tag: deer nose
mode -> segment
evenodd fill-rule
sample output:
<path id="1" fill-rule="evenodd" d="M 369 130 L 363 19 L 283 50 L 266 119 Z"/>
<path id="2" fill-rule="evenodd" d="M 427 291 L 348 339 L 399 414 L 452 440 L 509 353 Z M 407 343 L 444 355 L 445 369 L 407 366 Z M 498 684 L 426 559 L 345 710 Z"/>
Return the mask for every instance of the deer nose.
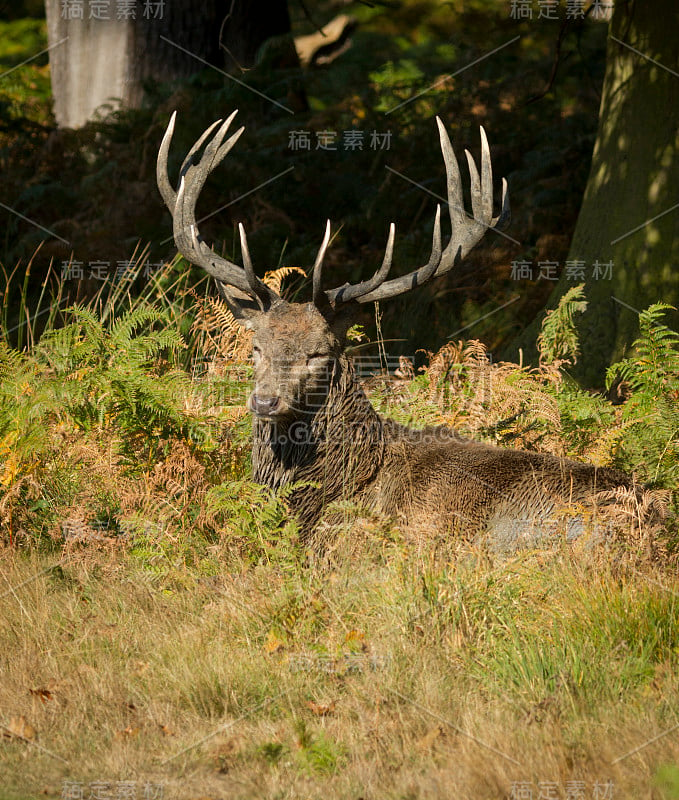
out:
<path id="1" fill-rule="evenodd" d="M 252 394 L 250 403 L 252 411 L 259 416 L 268 416 L 274 414 L 280 405 L 280 399 L 278 396 L 266 397 L 262 397 Z"/>

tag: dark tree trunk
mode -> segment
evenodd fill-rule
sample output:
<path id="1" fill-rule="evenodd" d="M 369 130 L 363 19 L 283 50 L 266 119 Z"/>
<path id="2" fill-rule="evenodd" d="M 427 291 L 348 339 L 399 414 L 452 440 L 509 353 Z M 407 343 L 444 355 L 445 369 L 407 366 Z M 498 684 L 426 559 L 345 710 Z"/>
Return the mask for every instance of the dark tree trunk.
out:
<path id="1" fill-rule="evenodd" d="M 224 59 L 220 49 L 219 32 L 228 4 L 227 0 L 212 0 L 206 3 L 199 0 L 182 0 L 182 2 L 166 2 L 166 10 L 162 20 L 150 19 L 139 20 L 130 27 L 131 55 L 127 69 L 130 85 L 134 94 L 130 98 L 129 105 L 139 105 L 143 96 L 143 82 L 149 79 L 164 81 L 186 78 L 210 64 L 223 69 Z"/>
<path id="2" fill-rule="evenodd" d="M 233 0 L 223 26 L 222 42 L 227 55 L 227 68 L 242 70 L 252 67 L 255 63 L 258 52 L 264 43 L 274 37 L 289 35 L 291 28 L 287 0 Z M 293 39 L 289 38 L 286 55 L 295 61 Z M 290 66 L 290 64 L 283 64 L 280 66 Z"/>
<path id="3" fill-rule="evenodd" d="M 638 332 L 636 309 L 641 310 L 656 301 L 679 304 L 679 212 L 677 190 L 679 183 L 679 66 L 678 8 L 676 0 L 616 0 L 611 24 L 599 125 L 588 182 L 568 258 L 585 262 L 586 289 L 589 306 L 579 325 L 582 354 L 574 372 L 587 386 L 602 386 L 606 367 L 621 356 Z M 553 308 L 565 291 L 575 283 L 564 271 L 547 305 Z M 529 351 L 535 342 L 541 320 L 536 320 L 517 344 Z M 611 278 L 593 277 L 593 264 L 612 262 Z"/>

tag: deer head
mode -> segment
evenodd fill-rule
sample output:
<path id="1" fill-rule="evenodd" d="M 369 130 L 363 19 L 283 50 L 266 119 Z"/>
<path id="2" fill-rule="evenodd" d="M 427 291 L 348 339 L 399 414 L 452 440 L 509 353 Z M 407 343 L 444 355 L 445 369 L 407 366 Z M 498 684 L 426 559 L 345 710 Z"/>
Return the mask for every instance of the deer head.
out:
<path id="1" fill-rule="evenodd" d="M 171 118 L 159 150 L 157 165 L 158 187 L 173 218 L 174 239 L 179 252 L 188 260 L 206 270 L 216 281 L 221 294 L 236 319 L 254 332 L 253 344 L 255 387 L 248 404 L 251 411 L 262 420 L 279 421 L 314 413 L 321 406 L 346 363 L 344 352 L 345 334 L 352 323 L 359 304 L 379 301 L 408 292 L 447 272 L 464 258 L 489 228 L 501 228 L 510 217 L 507 184 L 503 178 L 501 215 L 493 217 L 493 186 L 490 154 L 485 132 L 481 127 L 481 176 L 472 157 L 466 150 L 471 180 L 472 218 L 465 213 L 459 166 L 441 120 L 437 117 L 441 148 L 446 171 L 448 205 L 452 234 L 446 248 L 442 249 L 439 204 L 435 216 L 431 254 L 427 263 L 403 276 L 387 279 L 391 267 L 395 233 L 394 223 L 390 225 L 384 260 L 372 277 L 355 285 L 346 284 L 333 289 L 323 289 L 323 260 L 330 238 L 329 220 L 313 269 L 312 301 L 308 303 L 288 303 L 256 276 L 250 256 L 244 227 L 239 223 L 243 268 L 218 255 L 200 236 L 195 217 L 196 202 L 207 178 L 229 152 L 243 132 L 243 126 L 224 141 L 236 112 L 210 126 L 191 148 L 182 165 L 178 191 L 173 190 L 168 177 L 167 160 L 177 112 Z M 197 154 L 207 141 L 200 159 Z"/>

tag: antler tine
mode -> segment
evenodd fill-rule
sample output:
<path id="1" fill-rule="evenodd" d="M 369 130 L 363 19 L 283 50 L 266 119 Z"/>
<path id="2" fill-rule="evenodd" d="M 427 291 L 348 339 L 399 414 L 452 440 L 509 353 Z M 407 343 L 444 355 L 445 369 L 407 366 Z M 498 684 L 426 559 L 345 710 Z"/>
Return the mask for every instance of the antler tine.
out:
<path id="1" fill-rule="evenodd" d="M 167 162 L 176 119 L 176 111 L 171 117 L 159 149 L 157 164 L 157 181 L 161 194 L 173 217 L 173 228 L 175 243 L 180 253 L 188 260 L 204 269 L 217 280 L 232 287 L 250 297 L 256 297 L 261 304 L 269 305 L 280 297 L 254 275 L 251 262 L 244 269 L 218 255 L 200 237 L 195 216 L 195 208 L 198 197 L 208 176 L 222 161 L 244 131 L 243 126 L 224 141 L 227 131 L 237 112 L 235 111 L 223 122 L 219 120 L 211 125 L 192 146 L 181 167 L 179 189 L 175 192 L 169 180 Z M 207 140 L 207 145 L 200 159 L 195 163 L 196 154 Z M 246 245 L 243 253 L 248 253 Z M 219 126 L 217 133 L 212 133 Z"/>
<path id="2" fill-rule="evenodd" d="M 481 181 L 476 164 L 471 153 L 465 149 L 465 154 L 467 159 L 470 176 L 471 190 L 471 196 L 473 216 L 478 219 L 483 212 L 481 201 L 480 203 L 482 190 L 481 187 Z"/>
<path id="3" fill-rule="evenodd" d="M 493 202 L 493 188 L 492 167 L 488 142 L 485 129 L 480 125 L 481 147 L 481 199 L 482 205 L 481 214 L 481 218 L 486 225 L 492 221 Z M 474 209 L 474 217 L 478 216 Z"/>
<path id="4" fill-rule="evenodd" d="M 447 181 L 447 198 L 450 222 L 453 231 L 465 222 L 466 218 L 461 178 L 459 167 L 450 139 L 441 119 L 437 115 L 436 120 L 439 132 L 440 145 L 444 161 Z"/>
<path id="5" fill-rule="evenodd" d="M 198 143 L 193 147 L 184 163 L 185 167 L 181 174 L 186 177 L 187 183 L 185 202 L 188 211 L 193 215 L 195 214 L 195 206 L 200 193 L 209 175 L 233 146 L 244 131 L 244 126 L 235 132 L 222 147 L 222 142 L 234 115 L 232 114 L 221 126 L 212 139 L 205 148 L 204 152 L 197 164 L 188 162 L 195 155 Z M 218 159 L 219 151 L 224 151 Z M 200 139 L 205 140 L 205 133 Z"/>
<path id="6" fill-rule="evenodd" d="M 320 247 L 312 270 L 313 280 L 313 292 L 312 297 L 314 305 L 318 306 L 323 303 L 322 280 L 322 276 L 323 262 L 330 238 L 331 232 L 331 223 L 328 218 L 326 228 L 323 240 Z"/>
<path id="7" fill-rule="evenodd" d="M 327 295 L 331 303 L 342 302 L 342 303 L 357 299 L 376 289 L 386 280 L 392 264 L 395 234 L 395 224 L 391 223 L 384 257 L 380 267 L 371 278 L 358 284 L 352 286 L 348 284 L 328 292 Z"/>
<path id="8" fill-rule="evenodd" d="M 216 127 L 222 123 L 221 118 L 209 126 L 194 144 L 189 151 L 182 164 L 180 170 L 180 177 L 186 174 L 190 166 L 192 166 L 194 157 L 210 134 L 213 132 Z"/>
<path id="9" fill-rule="evenodd" d="M 504 229 L 510 221 L 511 213 L 507 180 L 502 177 L 502 204 L 501 213 L 496 217 L 492 219 L 492 227 L 498 230 Z"/>
<path id="10" fill-rule="evenodd" d="M 157 182 L 164 200 L 170 211 L 174 211 L 177 194 L 171 186 L 168 176 L 168 156 L 175 125 L 177 112 L 174 111 L 164 135 L 159 150 L 157 162 Z M 189 170 L 193 165 L 193 160 L 202 145 L 215 128 L 222 123 L 221 119 L 213 123 L 200 137 L 194 144 L 185 158 L 180 169 L 180 176 L 186 175 Z M 227 142 L 219 152 L 217 161 L 211 165 L 209 171 L 217 166 L 235 143 L 244 130 L 242 126 Z M 237 111 L 234 111 L 223 125 L 221 134 L 227 130 Z"/>
<path id="11" fill-rule="evenodd" d="M 441 120 L 437 117 L 440 142 L 446 173 L 448 208 L 452 231 L 451 237 L 445 249 L 441 251 L 440 208 L 437 208 L 431 257 L 427 265 L 400 277 L 383 282 L 375 288 L 356 297 L 353 293 L 354 287 L 340 288 L 328 293 L 329 297 L 338 302 L 355 299 L 362 303 L 382 300 L 407 292 L 433 278 L 443 275 L 464 258 L 483 236 L 487 228 L 501 228 L 509 218 L 509 203 L 506 180 L 503 179 L 502 210 L 498 217 L 492 218 L 493 201 L 492 168 L 489 148 L 485 131 L 481 127 L 481 176 L 471 155 L 467 152 L 470 175 L 473 218 L 468 218 L 464 205 L 462 185 L 459 167 L 448 135 Z"/>
<path id="12" fill-rule="evenodd" d="M 487 221 L 483 219 L 484 208 L 489 199 L 492 212 L 492 185 L 490 185 L 490 198 L 483 198 L 487 188 L 487 172 L 489 164 L 484 167 L 484 155 L 482 151 L 482 176 L 480 180 L 475 163 L 470 169 L 472 202 L 474 216 L 471 220 L 465 211 L 460 173 L 450 140 L 441 120 L 437 118 L 440 136 L 441 146 L 447 177 L 449 214 L 451 222 L 451 238 L 443 253 L 441 263 L 435 276 L 443 275 L 463 259 L 472 248 L 482 237 L 491 221 L 489 213 Z M 482 133 L 482 150 L 485 137 Z M 490 158 L 488 151 L 488 163 Z"/>
<path id="13" fill-rule="evenodd" d="M 442 256 L 441 227 L 440 221 L 441 211 L 440 205 L 437 206 L 433 230 L 431 255 L 427 264 L 420 268 L 408 274 L 383 283 L 372 291 L 355 299 L 361 303 L 377 301 L 407 292 L 423 284 L 434 276 L 440 264 Z"/>
<path id="14" fill-rule="evenodd" d="M 268 309 L 274 300 L 279 299 L 275 292 L 256 275 L 254 269 L 250 254 L 245 231 L 243 224 L 239 222 L 239 230 L 242 255 L 245 273 L 250 289 L 258 299 L 262 308 Z"/>
<path id="15" fill-rule="evenodd" d="M 168 173 L 168 158 L 170 145 L 174 130 L 177 112 L 175 110 L 172 114 L 159 148 L 156 173 L 157 177 L 157 184 L 164 201 L 171 213 L 174 213 L 177 194 L 170 184 Z"/>
<path id="16" fill-rule="evenodd" d="M 482 150 L 482 171 L 480 179 L 474 159 L 469 151 L 465 149 L 471 180 L 471 193 L 473 216 L 476 221 L 493 228 L 502 229 L 509 220 L 510 212 L 507 181 L 502 177 L 502 206 L 500 215 L 492 218 L 492 168 L 485 130 L 481 126 Z"/>

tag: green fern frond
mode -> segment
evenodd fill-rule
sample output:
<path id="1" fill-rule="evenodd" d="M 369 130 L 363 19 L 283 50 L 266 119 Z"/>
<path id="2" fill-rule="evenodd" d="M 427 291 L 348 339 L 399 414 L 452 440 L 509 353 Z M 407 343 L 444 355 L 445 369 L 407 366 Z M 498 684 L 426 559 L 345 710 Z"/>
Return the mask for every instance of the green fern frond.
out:
<path id="1" fill-rule="evenodd" d="M 547 311 L 537 342 L 541 364 L 551 364 L 558 360 L 569 360 L 574 364 L 579 354 L 579 342 L 574 320 L 576 314 L 582 314 L 587 308 L 584 290 L 584 283 L 569 289 L 561 298 L 555 309 Z"/>
<path id="2" fill-rule="evenodd" d="M 639 314 L 640 335 L 634 343 L 634 355 L 615 363 L 607 370 L 606 384 L 609 389 L 615 380 L 621 379 L 628 384 L 631 394 L 624 406 L 622 417 L 627 429 L 622 446 L 627 463 L 640 469 L 646 479 L 674 489 L 679 481 L 679 333 L 670 329 L 662 320 L 665 312 L 675 308 L 665 303 L 656 303 Z"/>
<path id="3" fill-rule="evenodd" d="M 111 340 L 117 345 L 122 346 L 131 342 L 133 338 L 134 333 L 140 329 L 158 322 L 167 322 L 166 314 L 143 301 L 134 308 L 115 320 L 110 329 Z"/>

